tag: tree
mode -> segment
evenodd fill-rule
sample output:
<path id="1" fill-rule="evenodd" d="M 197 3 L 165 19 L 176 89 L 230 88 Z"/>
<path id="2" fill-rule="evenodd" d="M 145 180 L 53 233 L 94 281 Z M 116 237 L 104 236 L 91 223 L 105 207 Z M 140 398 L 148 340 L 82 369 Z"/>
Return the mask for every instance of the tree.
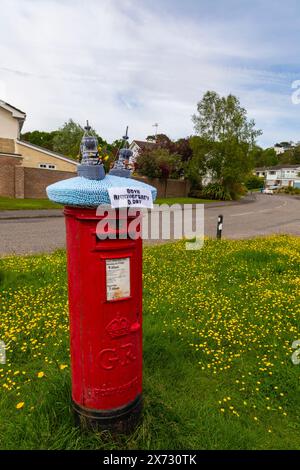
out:
<path id="1" fill-rule="evenodd" d="M 75 160 L 79 160 L 80 150 L 80 145 L 84 132 L 84 128 L 79 124 L 75 122 L 70 118 L 69 121 L 64 123 L 63 127 L 60 127 L 58 131 L 55 131 L 55 135 L 53 139 L 53 150 Z M 109 145 L 105 140 L 96 133 L 94 129 L 91 129 L 92 131 L 98 139 L 98 143 L 101 148 L 103 152 L 108 154 L 112 153 L 113 146 Z"/>
<path id="2" fill-rule="evenodd" d="M 300 164 L 300 145 L 296 145 L 298 146 L 294 147 L 293 152 L 293 160 L 292 164 Z"/>
<path id="3" fill-rule="evenodd" d="M 256 130 L 254 120 L 247 120 L 247 112 L 240 104 L 238 98 L 230 94 L 226 97 L 222 97 L 213 91 L 209 91 L 204 94 L 202 99 L 197 105 L 197 113 L 192 116 L 196 132 L 200 135 L 201 141 L 197 146 L 197 151 L 190 163 L 190 168 L 195 167 L 195 162 L 191 162 L 195 158 L 201 166 L 199 169 L 199 174 L 209 174 L 213 183 L 221 183 L 227 193 L 228 191 L 232 198 L 236 198 L 242 190 L 242 186 L 247 176 L 254 165 L 253 156 L 251 152 L 255 144 L 255 139 L 261 134 L 261 130 Z"/>
<path id="4" fill-rule="evenodd" d="M 251 174 L 253 175 L 249 175 L 245 182 L 245 184 L 248 190 L 259 189 L 264 187 L 264 183 L 265 181 L 263 177 L 259 177 L 255 175 Z"/>
<path id="5" fill-rule="evenodd" d="M 118 153 L 118 152 L 122 147 L 124 144 L 124 140 L 122 139 L 117 139 L 119 140 L 115 140 L 112 144 L 108 144 L 107 149 L 108 147 L 108 153 L 110 154 L 112 162 L 113 161 L 115 161 L 117 157 Z"/>
<path id="6" fill-rule="evenodd" d="M 167 184 L 168 178 L 179 178 L 182 174 L 182 163 L 180 155 L 175 153 L 171 153 L 167 148 L 155 148 L 157 149 L 142 152 L 137 158 L 136 164 L 136 168 L 138 172 L 142 175 L 147 176 L 151 178 L 161 178 L 164 182 L 164 197 L 166 197 L 167 189 Z"/>
<path id="7" fill-rule="evenodd" d="M 155 141 L 157 147 L 168 150 L 170 154 L 178 154 L 182 162 L 186 162 L 190 160 L 192 156 L 192 150 L 189 142 L 189 138 L 181 138 L 176 141 L 172 141 L 166 134 L 157 134 L 157 137 L 149 135 L 146 139 L 148 141 Z"/>
<path id="8" fill-rule="evenodd" d="M 80 151 L 80 143 L 84 133 L 84 129 L 82 128 L 80 124 L 76 123 L 70 118 L 58 131 L 53 141 L 53 150 L 69 157 L 77 161 Z"/>
<path id="9" fill-rule="evenodd" d="M 193 154 L 192 149 L 190 145 L 190 138 L 180 138 L 173 144 L 174 146 L 173 151 L 178 154 L 180 155 L 182 162 L 186 163 L 187 162 L 191 159 Z"/>
<path id="10" fill-rule="evenodd" d="M 55 137 L 57 133 L 57 131 L 48 132 L 35 130 L 36 131 L 27 132 L 21 135 L 21 139 L 28 142 L 53 151 L 53 140 Z"/>
<path id="11" fill-rule="evenodd" d="M 241 107 L 239 99 L 230 93 L 227 97 L 220 97 L 215 91 L 207 91 L 204 95 L 202 99 L 197 105 L 197 113 L 192 116 L 196 133 L 210 141 L 221 141 L 225 139 L 234 137 L 239 142 L 246 142 L 253 145 L 257 137 L 263 133 L 259 130 L 254 130 L 255 124 L 254 120 L 247 121 L 247 113 L 245 109 Z"/>
<path id="12" fill-rule="evenodd" d="M 85 130 L 71 119 L 57 130 L 49 132 L 36 130 L 31 132 L 27 132 L 21 135 L 22 140 L 26 141 L 39 146 L 62 154 L 76 160 L 78 159 L 80 151 L 80 144 Z M 109 156 L 109 159 L 105 158 L 105 167 L 108 172 L 111 163 L 114 159 L 117 153 L 117 151 L 123 141 L 116 141 L 112 144 L 109 144 L 92 129 L 98 141 L 100 154 L 103 156 Z"/>
<path id="13" fill-rule="evenodd" d="M 282 164 L 300 164 L 300 145 L 295 146 L 297 147 L 292 147 L 287 150 L 283 153 L 279 155 L 279 163 Z"/>
<path id="14" fill-rule="evenodd" d="M 170 153 L 168 149 L 158 148 L 159 149 L 150 150 L 142 152 L 137 158 L 136 163 L 136 167 L 139 174 L 153 178 L 160 178 L 164 179 L 171 178 L 177 178 L 181 175 L 182 169 L 182 165 L 181 160 L 179 155 L 174 153 Z"/>
<path id="15" fill-rule="evenodd" d="M 190 137 L 189 143 L 190 149 L 191 147 L 192 156 L 189 160 L 185 165 L 185 176 L 190 180 L 192 189 L 198 189 L 202 188 L 203 184 L 203 178 L 207 175 L 208 171 L 207 163 L 209 159 L 210 152 L 211 152 L 213 147 L 213 143 L 204 138 L 196 136 Z"/>
<path id="16" fill-rule="evenodd" d="M 263 149 L 260 147 L 256 145 L 254 145 L 251 151 L 251 155 L 253 159 L 254 165 L 256 167 L 264 167 L 277 165 L 279 163 L 279 159 L 274 149 L 272 148 Z"/>
<path id="17" fill-rule="evenodd" d="M 171 143 L 171 139 L 165 134 L 161 133 L 161 134 L 154 135 L 150 135 L 146 137 L 146 140 L 149 141 L 153 141 L 158 145 L 161 147 L 163 147 L 168 148 L 168 147 Z"/>
<path id="18" fill-rule="evenodd" d="M 159 178 L 160 174 L 156 158 L 152 158 L 151 154 L 145 152 L 141 152 L 138 156 L 135 163 L 135 170 L 141 175 L 146 176 L 150 178 Z"/>

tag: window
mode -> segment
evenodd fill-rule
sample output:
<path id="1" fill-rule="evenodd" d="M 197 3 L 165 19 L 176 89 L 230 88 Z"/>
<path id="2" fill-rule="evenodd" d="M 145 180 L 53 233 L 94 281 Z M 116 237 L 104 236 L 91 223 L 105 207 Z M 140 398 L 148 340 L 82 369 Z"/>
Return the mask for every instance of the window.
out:
<path id="1" fill-rule="evenodd" d="M 269 174 L 272 175 L 276 175 L 276 171 L 270 171 Z"/>
<path id="2" fill-rule="evenodd" d="M 56 168 L 56 166 L 52 164 L 44 163 L 40 163 L 39 166 L 39 168 L 46 169 L 50 169 L 55 170 Z"/>

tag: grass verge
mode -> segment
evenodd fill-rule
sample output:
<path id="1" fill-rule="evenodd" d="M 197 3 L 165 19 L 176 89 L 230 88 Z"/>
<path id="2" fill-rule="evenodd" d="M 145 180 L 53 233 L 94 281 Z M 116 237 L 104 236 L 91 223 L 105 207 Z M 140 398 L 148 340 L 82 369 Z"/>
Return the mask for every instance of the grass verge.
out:
<path id="1" fill-rule="evenodd" d="M 50 209 L 60 209 L 62 206 L 54 203 L 47 199 L 17 199 L 4 197 L 0 197 L 0 210 L 27 210 Z"/>
<path id="2" fill-rule="evenodd" d="M 300 449 L 300 365 L 294 365 L 291 360 L 293 341 L 300 339 L 300 239 L 286 236 L 238 241 L 222 241 L 208 240 L 201 251 L 185 251 L 183 241 L 144 249 L 144 421 L 132 436 L 112 439 L 101 433 L 84 434 L 74 427 L 70 410 L 70 384 L 67 298 L 64 251 L 59 251 L 51 255 L 3 258 L 0 262 L 1 304 L 0 338 L 7 343 L 7 364 L 0 366 L 0 449 L 285 449 Z"/>
<path id="3" fill-rule="evenodd" d="M 219 202 L 220 201 L 206 199 L 202 199 L 186 197 L 180 197 L 176 198 L 158 198 L 155 200 L 155 204 L 166 204 L 170 205 L 177 204 L 204 204 L 208 203 Z"/>

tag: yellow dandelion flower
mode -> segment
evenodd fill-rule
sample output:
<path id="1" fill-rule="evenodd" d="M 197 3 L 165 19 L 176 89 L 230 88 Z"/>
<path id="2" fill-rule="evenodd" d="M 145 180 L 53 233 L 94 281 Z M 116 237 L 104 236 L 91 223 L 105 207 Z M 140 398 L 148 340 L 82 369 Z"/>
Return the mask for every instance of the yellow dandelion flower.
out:
<path id="1" fill-rule="evenodd" d="M 20 402 L 16 405 L 16 409 L 20 409 L 23 408 L 25 403 L 24 402 Z"/>
<path id="2" fill-rule="evenodd" d="M 44 377 L 45 373 L 44 375 L 44 372 L 40 371 L 42 372 L 38 372 L 37 377 L 40 378 Z"/>
<path id="3" fill-rule="evenodd" d="M 67 365 L 63 364 L 62 364 L 59 366 L 61 370 L 63 370 L 68 367 Z"/>

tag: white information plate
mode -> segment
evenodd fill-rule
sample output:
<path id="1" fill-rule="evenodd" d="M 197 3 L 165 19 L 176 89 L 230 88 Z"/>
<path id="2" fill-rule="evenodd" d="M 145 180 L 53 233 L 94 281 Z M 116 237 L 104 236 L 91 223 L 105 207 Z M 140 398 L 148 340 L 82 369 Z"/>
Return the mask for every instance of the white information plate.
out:
<path id="1" fill-rule="evenodd" d="M 130 258 L 119 258 L 117 259 L 106 259 L 106 284 L 107 300 L 114 300 L 122 298 L 130 297 Z"/>
<path id="2" fill-rule="evenodd" d="M 151 191 L 147 189 L 137 188 L 108 188 L 108 191 L 112 208 L 129 207 L 136 207 L 153 208 L 153 202 L 152 195 Z"/>

